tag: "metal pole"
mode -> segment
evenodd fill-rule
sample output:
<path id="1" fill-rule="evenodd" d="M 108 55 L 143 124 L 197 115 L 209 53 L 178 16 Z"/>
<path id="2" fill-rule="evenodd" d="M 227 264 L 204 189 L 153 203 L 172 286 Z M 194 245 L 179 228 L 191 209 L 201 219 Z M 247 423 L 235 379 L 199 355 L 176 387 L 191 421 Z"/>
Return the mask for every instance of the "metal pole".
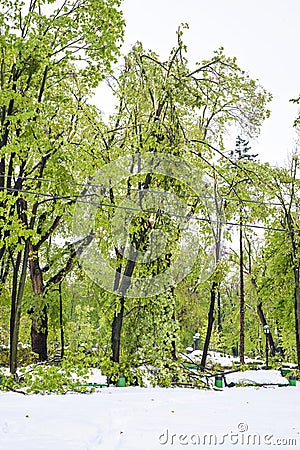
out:
<path id="1" fill-rule="evenodd" d="M 268 333 L 266 333 L 266 368 L 268 368 Z"/>
<path id="2" fill-rule="evenodd" d="M 193 349 L 198 350 L 199 348 L 199 341 L 200 335 L 197 331 L 197 334 L 196 332 L 193 338 L 194 340 L 195 348 Z"/>
<path id="3" fill-rule="evenodd" d="M 270 332 L 270 329 L 268 325 L 266 323 L 264 326 L 264 331 L 266 338 L 266 368 L 268 368 L 268 336 Z"/>

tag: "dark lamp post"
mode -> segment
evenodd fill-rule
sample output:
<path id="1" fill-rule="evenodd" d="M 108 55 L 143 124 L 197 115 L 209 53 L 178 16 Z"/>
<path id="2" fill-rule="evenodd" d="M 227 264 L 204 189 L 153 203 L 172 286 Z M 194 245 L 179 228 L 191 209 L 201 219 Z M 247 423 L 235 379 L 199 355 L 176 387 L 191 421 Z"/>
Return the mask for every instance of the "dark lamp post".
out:
<path id="1" fill-rule="evenodd" d="M 266 338 L 266 368 L 268 368 L 268 336 L 270 332 L 270 329 L 268 325 L 265 325 L 264 327 L 264 331 Z"/>
<path id="2" fill-rule="evenodd" d="M 259 353 L 261 356 L 262 352 L 262 339 L 260 335 L 258 339 L 259 343 Z"/>
<path id="3" fill-rule="evenodd" d="M 194 350 L 198 350 L 198 344 L 200 336 L 200 335 L 197 331 L 193 337 L 193 348 Z"/>

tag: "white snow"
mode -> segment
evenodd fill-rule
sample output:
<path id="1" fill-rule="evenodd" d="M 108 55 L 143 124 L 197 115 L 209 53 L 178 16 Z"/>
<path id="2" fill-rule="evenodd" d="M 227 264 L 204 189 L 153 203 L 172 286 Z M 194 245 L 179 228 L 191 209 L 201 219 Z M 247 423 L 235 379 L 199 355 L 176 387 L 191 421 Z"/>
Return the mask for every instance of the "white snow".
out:
<path id="1" fill-rule="evenodd" d="M 287 379 L 281 375 L 279 371 L 275 370 L 247 370 L 243 372 L 237 372 L 225 375 L 227 383 L 233 382 L 234 383 L 241 383 L 250 384 L 254 383 L 263 384 L 283 384 L 288 385 L 289 383 Z"/>
<path id="2" fill-rule="evenodd" d="M 145 450 L 193 448 L 256 449 L 284 447 L 286 450 L 300 448 L 300 383 L 296 387 L 240 388 L 226 388 L 222 391 L 210 391 L 176 388 L 172 389 L 127 387 L 123 388 L 105 387 L 92 394 L 42 395 L 30 395 L 26 396 L 9 392 L 0 392 L 0 450 L 7 450 L 116 450 Z"/>
<path id="3" fill-rule="evenodd" d="M 239 357 L 235 357 L 215 351 L 209 351 L 207 355 L 207 364 L 218 364 L 224 367 L 231 367 L 233 363 L 239 363 Z M 203 350 L 195 350 L 189 354 L 183 356 L 188 360 L 192 359 L 195 363 L 199 363 L 201 361 Z M 253 363 L 261 365 L 265 365 L 263 361 L 259 359 L 255 359 L 245 356 L 245 363 L 249 364 Z"/>
<path id="4" fill-rule="evenodd" d="M 102 374 L 100 369 L 92 368 L 88 370 L 88 377 L 86 383 L 107 384 L 107 377 L 103 375 Z"/>

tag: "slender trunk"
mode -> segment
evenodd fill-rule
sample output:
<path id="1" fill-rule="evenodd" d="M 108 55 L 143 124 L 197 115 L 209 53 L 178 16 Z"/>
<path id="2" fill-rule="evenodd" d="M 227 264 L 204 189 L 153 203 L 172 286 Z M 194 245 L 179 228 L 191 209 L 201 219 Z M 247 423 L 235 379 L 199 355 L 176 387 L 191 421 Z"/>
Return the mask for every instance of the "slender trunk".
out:
<path id="1" fill-rule="evenodd" d="M 295 267 L 294 270 L 295 287 L 294 294 L 294 301 L 295 323 L 295 332 L 296 342 L 297 362 L 298 368 L 300 371 L 300 288 L 299 271 L 299 267 Z"/>
<path id="2" fill-rule="evenodd" d="M 218 332 L 220 333 L 222 331 L 222 327 L 221 312 L 221 296 L 220 291 L 218 291 L 217 295 L 217 299 L 218 315 Z"/>
<path id="3" fill-rule="evenodd" d="M 11 297 L 11 301 L 10 322 L 10 369 L 12 372 L 12 368 L 16 366 L 16 355 L 17 354 L 13 355 L 13 345 L 12 345 L 14 338 L 14 331 L 16 316 L 16 309 L 18 289 L 18 279 L 19 271 L 21 263 L 22 256 L 22 252 L 18 252 L 17 259 L 16 257 L 16 262 L 13 269 L 13 277 Z"/>
<path id="4" fill-rule="evenodd" d="M 12 255 L 13 269 L 12 289 L 11 294 L 11 307 L 10 326 L 10 330 L 11 332 L 10 337 L 12 336 L 12 332 L 14 324 L 15 312 L 17 298 L 18 286 L 18 279 L 19 271 L 22 259 L 22 251 L 19 251 L 17 255 L 16 261 L 14 264 L 13 260 L 13 256 Z"/>
<path id="5" fill-rule="evenodd" d="M 257 308 L 257 312 L 261 323 L 263 328 L 266 324 L 267 326 L 267 321 L 264 314 L 262 304 L 262 300 L 258 299 Z M 270 331 L 267 337 L 268 341 L 268 345 L 270 349 L 270 354 L 271 356 L 275 356 L 276 350 L 276 346 L 274 342 L 271 330 Z M 251 280 L 252 284 L 255 289 L 257 293 L 258 298 L 259 298 L 258 290 L 256 281 L 254 277 L 252 276 Z"/>
<path id="6" fill-rule="evenodd" d="M 257 309 L 258 315 L 260 319 L 263 328 L 266 324 L 267 326 L 267 322 L 262 308 L 262 302 L 263 301 L 259 300 L 257 305 Z M 268 341 L 268 345 L 270 349 L 270 354 L 271 356 L 275 356 L 276 351 L 276 347 L 272 336 L 271 329 L 267 337 Z"/>
<path id="7" fill-rule="evenodd" d="M 135 267 L 136 253 L 144 241 L 148 230 L 146 229 L 136 238 L 134 248 L 131 244 L 129 257 L 123 273 L 123 277 L 121 277 L 122 266 L 116 271 L 115 284 L 114 288 L 122 293 L 120 302 L 121 304 L 120 311 L 115 314 L 112 325 L 111 344 L 112 355 L 110 359 L 114 362 L 119 362 L 120 348 L 121 335 L 125 305 L 125 295 L 131 284 L 131 277 Z M 148 173 L 145 178 L 145 182 L 143 184 L 143 189 L 147 190 L 151 182 L 152 175 Z M 110 189 L 110 199 L 112 204 L 114 204 L 114 197 L 112 189 Z M 140 192 L 140 207 L 142 207 L 142 200 L 145 194 Z M 140 160 L 138 160 L 138 167 L 140 167 Z M 131 195 L 129 191 L 127 195 Z M 134 164 L 132 168 L 133 171 Z"/>
<path id="8" fill-rule="evenodd" d="M 0 276 L 0 296 L 1 294 L 6 281 L 9 274 L 10 268 L 10 262 L 8 257 L 6 261 L 7 262 L 1 261 L 2 264 Z"/>
<path id="9" fill-rule="evenodd" d="M 170 307 L 172 307 L 172 311 L 171 320 L 173 327 L 171 332 L 167 331 L 166 334 L 166 338 L 163 342 L 168 351 L 170 350 L 171 356 L 173 360 L 177 360 L 176 349 L 176 334 L 175 323 L 176 319 L 175 312 L 175 296 L 174 287 L 172 286 L 171 285 L 170 290 L 173 300 L 172 305 L 166 306 L 164 308 L 165 319 L 164 319 L 166 323 L 170 321 L 169 308 Z M 169 344 L 171 341 L 171 347 Z"/>
<path id="10" fill-rule="evenodd" d="M 242 209 L 240 209 L 240 224 L 239 235 L 240 257 L 240 363 L 244 365 L 244 321 L 245 311 L 244 290 L 244 274 L 243 269 L 244 271 L 243 254 L 243 242 L 242 219 Z"/>
<path id="11" fill-rule="evenodd" d="M 131 245 L 128 260 L 122 276 L 121 277 L 121 273 L 122 267 L 120 266 L 116 272 L 115 283 L 114 289 L 117 290 L 118 289 L 121 294 L 120 306 L 120 310 L 115 314 L 112 325 L 111 346 L 112 352 L 111 361 L 119 363 L 120 348 L 121 334 L 122 329 L 123 319 L 125 308 L 125 295 L 131 284 L 131 279 L 136 263 L 136 258 L 137 252 L 144 240 L 147 233 L 147 229 L 145 229 L 136 241 L 135 246 Z"/>
<path id="12" fill-rule="evenodd" d="M 211 337 L 213 327 L 214 319 L 215 302 L 216 298 L 216 294 L 218 287 L 218 283 L 213 281 L 210 293 L 211 295 L 210 306 L 208 314 L 208 320 L 206 336 L 203 351 L 202 357 L 200 365 L 200 369 L 203 370 L 205 369 L 207 356 Z"/>
<path id="13" fill-rule="evenodd" d="M 60 314 L 60 326 L 61 344 L 61 358 L 65 357 L 64 356 L 64 336 L 63 317 L 63 309 L 62 292 L 62 288 L 61 284 L 62 284 L 60 281 L 59 286 L 59 296 Z"/>
<path id="14" fill-rule="evenodd" d="M 172 341 L 171 345 L 172 345 L 171 353 L 173 360 L 175 360 L 177 359 L 176 350 L 176 337 L 175 324 L 176 320 L 175 311 L 175 291 L 173 286 L 170 288 L 173 299 L 172 309 L 173 307 L 172 314 L 172 321 L 174 325 L 173 326 L 173 332 Z"/>
<path id="15" fill-rule="evenodd" d="M 14 320 L 13 331 L 11 339 L 10 369 L 10 373 L 16 373 L 17 365 L 17 360 L 18 340 L 20 323 L 22 302 L 23 295 L 26 279 L 27 266 L 29 257 L 29 241 L 26 241 L 24 252 L 21 275 L 18 287 L 18 291 L 16 299 L 14 315 Z"/>
<path id="16" fill-rule="evenodd" d="M 111 353 L 112 351 L 111 360 L 114 362 L 119 362 L 120 350 L 120 342 L 124 310 L 125 299 L 121 300 L 121 307 L 120 311 L 116 312 L 115 313 L 112 324 L 111 337 Z M 116 271 L 114 283 L 114 290 L 117 291 L 119 287 L 121 279 L 121 273 L 122 267 L 121 262 Z M 116 256 L 119 256 L 118 252 Z"/>

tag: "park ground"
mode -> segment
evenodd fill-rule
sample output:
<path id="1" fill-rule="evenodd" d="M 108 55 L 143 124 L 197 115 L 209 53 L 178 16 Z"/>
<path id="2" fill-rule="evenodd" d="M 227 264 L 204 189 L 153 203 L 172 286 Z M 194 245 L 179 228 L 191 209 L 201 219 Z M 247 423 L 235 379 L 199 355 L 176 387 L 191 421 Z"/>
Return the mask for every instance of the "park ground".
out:
<path id="1" fill-rule="evenodd" d="M 13 392 L 0 392 L 0 448 L 4 450 L 92 450 L 96 449 L 113 450 L 147 450 L 191 448 L 258 449 L 271 448 L 300 449 L 300 384 L 295 385 L 279 387 L 272 385 L 265 387 L 252 386 L 244 387 L 225 387 L 221 390 L 209 390 L 178 388 L 102 387 L 96 392 L 89 394 L 41 395 L 24 395 Z"/>

